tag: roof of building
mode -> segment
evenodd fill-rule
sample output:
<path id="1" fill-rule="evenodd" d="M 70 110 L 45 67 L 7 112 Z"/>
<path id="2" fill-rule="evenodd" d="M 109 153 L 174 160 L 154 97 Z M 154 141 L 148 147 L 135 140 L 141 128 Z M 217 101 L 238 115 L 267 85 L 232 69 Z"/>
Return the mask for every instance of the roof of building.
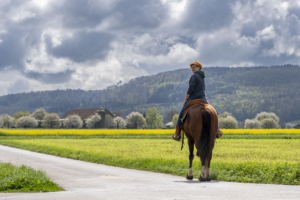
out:
<path id="1" fill-rule="evenodd" d="M 105 110 L 106 114 L 108 114 L 112 116 L 113 117 L 115 116 L 111 113 L 105 108 L 92 108 L 90 109 L 78 109 L 72 110 L 65 114 L 62 118 L 63 119 L 64 119 L 71 115 L 76 115 L 80 116 L 82 120 L 83 120 L 95 114 L 98 110 L 103 109 Z"/>
<path id="2" fill-rule="evenodd" d="M 293 128 L 300 129 L 300 123 L 298 124 Z"/>
<path id="3" fill-rule="evenodd" d="M 169 126 L 173 125 L 173 122 L 167 122 L 169 123 L 165 124 L 165 126 Z"/>

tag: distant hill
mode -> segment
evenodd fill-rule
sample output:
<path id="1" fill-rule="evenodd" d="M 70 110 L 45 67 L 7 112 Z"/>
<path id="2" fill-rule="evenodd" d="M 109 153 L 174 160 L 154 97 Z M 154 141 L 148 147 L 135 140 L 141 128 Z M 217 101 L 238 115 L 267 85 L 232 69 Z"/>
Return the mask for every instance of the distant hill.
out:
<path id="1" fill-rule="evenodd" d="M 191 69 L 179 69 L 179 70 L 164 72 L 156 75 L 140 77 L 130 80 L 129 82 L 119 86 L 110 86 L 103 90 L 86 91 L 82 90 L 59 90 L 5 95 L 0 97 L 0 114 L 7 113 L 11 115 L 19 111 L 33 111 L 37 108 L 43 107 L 49 112 L 56 112 L 61 116 L 72 109 L 105 107 L 109 110 L 122 112 L 124 117 L 131 111 L 147 112 L 148 107 L 158 107 L 162 114 L 171 109 L 175 109 L 179 110 L 186 93 L 189 79 L 192 74 Z M 240 67 L 236 68 L 222 67 L 216 67 L 204 68 L 206 76 L 206 93 L 209 101 L 216 109 L 220 113 L 227 111 L 232 113 L 240 121 L 250 118 L 254 118 L 256 114 L 262 111 L 275 112 L 283 121 L 292 121 L 300 118 L 300 67 L 293 65 L 283 65 L 285 66 L 261 67 Z"/>

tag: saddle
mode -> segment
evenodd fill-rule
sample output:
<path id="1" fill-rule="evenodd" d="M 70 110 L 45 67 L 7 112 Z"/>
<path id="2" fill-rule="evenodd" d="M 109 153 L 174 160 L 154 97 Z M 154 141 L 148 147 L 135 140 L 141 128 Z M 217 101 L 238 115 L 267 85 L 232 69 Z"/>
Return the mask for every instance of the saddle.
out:
<path id="1" fill-rule="evenodd" d="M 182 118 L 181 120 L 183 123 L 185 119 L 190 108 L 196 105 L 202 104 L 204 109 L 204 104 L 208 104 L 207 103 L 205 100 L 199 99 L 195 99 L 197 100 L 192 100 L 192 101 L 188 103 L 187 109 L 185 110 Z"/>

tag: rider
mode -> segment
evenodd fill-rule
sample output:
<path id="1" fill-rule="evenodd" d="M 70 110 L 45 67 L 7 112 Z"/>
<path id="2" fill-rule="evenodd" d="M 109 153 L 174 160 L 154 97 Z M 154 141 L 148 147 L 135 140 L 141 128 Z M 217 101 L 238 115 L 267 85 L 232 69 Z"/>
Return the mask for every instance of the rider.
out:
<path id="1" fill-rule="evenodd" d="M 173 139 L 179 142 L 181 137 L 180 134 L 182 127 L 182 122 L 181 120 L 184 112 L 187 108 L 188 103 L 193 100 L 197 99 L 201 99 L 205 101 L 209 104 L 206 98 L 205 91 L 205 83 L 204 79 L 205 77 L 205 73 L 201 70 L 203 65 L 198 61 L 197 61 L 190 64 L 190 68 L 191 68 L 193 73 L 194 73 L 191 77 L 189 82 L 189 86 L 186 97 L 183 104 L 183 107 L 179 115 L 176 127 L 176 131 L 174 136 L 173 134 Z M 219 129 L 218 132 L 220 131 Z"/>

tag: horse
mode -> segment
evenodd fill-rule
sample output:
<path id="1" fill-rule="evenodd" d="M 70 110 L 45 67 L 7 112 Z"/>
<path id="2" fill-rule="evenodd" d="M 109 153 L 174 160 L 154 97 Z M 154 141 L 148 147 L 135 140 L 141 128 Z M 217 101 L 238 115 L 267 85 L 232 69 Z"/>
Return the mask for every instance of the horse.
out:
<path id="1" fill-rule="evenodd" d="M 212 106 L 208 104 L 203 100 L 193 100 L 188 104 L 188 108 L 185 112 L 183 118 L 182 133 L 185 134 L 188 140 L 189 152 L 189 170 L 186 178 L 189 180 L 193 180 L 193 172 L 192 165 L 194 157 L 194 145 L 197 150 L 197 154 L 200 158 L 201 164 L 201 172 L 199 180 L 202 181 L 210 181 L 210 164 L 212 156 L 212 152 L 215 144 L 215 140 L 217 136 L 218 124 L 218 115 L 216 111 Z M 182 135 L 182 146 L 184 142 L 184 135 Z"/>

